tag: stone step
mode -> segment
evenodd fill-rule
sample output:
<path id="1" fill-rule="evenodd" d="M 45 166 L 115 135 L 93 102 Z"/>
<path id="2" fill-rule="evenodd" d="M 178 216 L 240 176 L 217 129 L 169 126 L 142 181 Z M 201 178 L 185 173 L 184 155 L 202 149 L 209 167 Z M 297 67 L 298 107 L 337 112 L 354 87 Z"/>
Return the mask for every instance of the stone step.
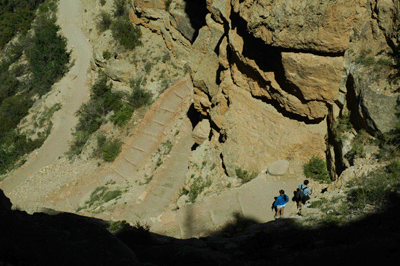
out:
<path id="1" fill-rule="evenodd" d="M 145 134 L 141 134 L 137 135 L 135 139 L 132 142 L 130 146 L 136 150 L 140 151 L 145 152 L 151 151 L 158 146 L 158 140 L 152 135 L 149 134 L 153 132 L 152 129 L 161 131 L 165 128 L 155 123 L 151 123 L 155 125 L 154 127 L 148 128 L 147 127 L 145 131 L 150 133 Z M 159 135 L 161 133 L 158 133 L 159 131 L 155 131 L 158 132 L 155 134 Z"/>

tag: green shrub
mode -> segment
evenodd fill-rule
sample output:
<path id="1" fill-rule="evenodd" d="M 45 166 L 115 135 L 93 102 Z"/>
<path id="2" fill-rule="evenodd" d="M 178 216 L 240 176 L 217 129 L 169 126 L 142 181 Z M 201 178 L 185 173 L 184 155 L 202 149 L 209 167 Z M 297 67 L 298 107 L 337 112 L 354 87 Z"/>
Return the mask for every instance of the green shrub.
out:
<path id="1" fill-rule="evenodd" d="M 257 173 L 248 171 L 249 170 L 243 170 L 240 168 L 239 168 L 235 170 L 236 174 L 239 179 L 241 179 L 243 184 L 248 182 L 255 178 L 257 175 Z"/>
<path id="2" fill-rule="evenodd" d="M 109 60 L 112 56 L 112 54 L 107 50 L 105 51 L 103 51 L 103 57 L 105 60 Z"/>
<path id="3" fill-rule="evenodd" d="M 313 156 L 307 164 L 304 164 L 303 168 L 304 174 L 307 178 L 313 179 L 323 183 L 329 183 L 331 182 L 328 171 L 327 170 L 327 166 L 324 160 L 318 157 Z"/>
<path id="4" fill-rule="evenodd" d="M 133 107 L 127 103 L 123 103 L 124 94 L 120 92 L 112 92 L 112 83 L 107 83 L 107 78 L 101 71 L 99 77 L 92 86 L 91 91 L 91 97 L 89 101 L 81 106 L 79 110 L 75 114 L 80 118 L 73 134 L 74 138 L 69 151 L 70 158 L 75 155 L 79 155 L 82 151 L 85 144 L 92 134 L 99 129 L 101 125 L 107 121 L 106 116 L 109 112 L 114 111 L 114 115 L 109 119 L 118 126 L 124 125 L 130 118 L 133 112 Z M 102 154 L 103 159 L 107 161 L 113 161 L 120 152 L 119 147 L 120 145 L 118 141 L 105 143 L 102 152 L 96 151 L 95 155 Z"/>
<path id="5" fill-rule="evenodd" d="M 103 7 L 106 3 L 106 0 L 100 0 L 101 7 L 102 5 Z"/>
<path id="6" fill-rule="evenodd" d="M 108 191 L 104 194 L 103 199 L 104 202 L 108 202 L 121 196 L 122 194 L 121 190 L 117 189 L 118 190 Z"/>
<path id="7" fill-rule="evenodd" d="M 45 0 L 15 0 L 11 1 L 0 1 L 0 50 L 18 33 L 26 34 L 31 27 L 31 22 L 35 19 L 36 15 L 35 11 Z"/>
<path id="8" fill-rule="evenodd" d="M 33 98 L 48 92 L 53 84 L 67 72 L 70 55 L 66 50 L 66 39 L 58 34 L 59 27 L 55 23 L 54 13 L 56 9 L 55 1 L 48 1 L 40 6 L 39 11 L 27 20 L 25 15 L 37 8 L 43 1 L 23 0 L 0 2 L 0 40 L 5 40 L 14 33 L 7 30 L 9 26 L 18 28 L 19 35 L 16 41 L 8 45 L 7 52 L 0 64 L 0 172 L 5 172 L 16 164 L 23 164 L 22 156 L 41 146 L 50 132 L 52 125 L 51 121 L 43 132 L 38 134 L 39 139 L 31 140 L 25 135 L 21 133 L 16 129 L 21 119 L 27 115 L 29 109 L 34 103 Z M 45 111 L 37 122 L 38 126 L 43 126 L 57 109 L 57 106 Z M 30 67 L 17 64 L 10 68 L 11 64 L 17 61 L 25 53 Z M 24 33 L 32 27 L 26 21 L 32 21 L 33 17 L 37 17 L 34 24 L 34 35 L 26 37 Z M 30 80 L 24 84 L 15 78 L 24 74 L 29 74 Z M 13 22 L 14 26 L 6 24 L 17 17 L 18 21 Z M 19 12 L 20 8 L 24 9 L 22 13 Z"/>
<path id="9" fill-rule="evenodd" d="M 42 95 L 48 92 L 53 84 L 68 72 L 68 65 L 70 58 L 70 52 L 67 52 L 67 42 L 66 38 L 58 34 L 60 27 L 56 25 L 54 20 L 43 18 L 36 23 L 35 28 L 35 34 L 32 40 L 32 48 L 27 51 L 27 58 L 29 62 L 33 76 L 33 85 L 40 95 Z"/>
<path id="10" fill-rule="evenodd" d="M 311 208 L 319 208 L 328 202 L 329 201 L 325 198 L 320 198 L 322 199 L 311 202 L 310 207 Z"/>
<path id="11" fill-rule="evenodd" d="M 162 62 L 165 63 L 170 60 L 171 57 L 169 52 L 167 52 L 169 51 L 165 52 L 162 58 Z"/>
<path id="12" fill-rule="evenodd" d="M 400 185 L 400 163 L 396 160 L 389 164 L 386 168 L 379 169 L 376 171 L 353 181 L 350 185 L 355 186 L 347 192 L 347 198 L 351 209 L 362 210 L 367 204 L 372 205 L 379 209 L 387 205 L 390 201 L 391 195 L 399 191 Z"/>
<path id="13" fill-rule="evenodd" d="M 118 41 L 120 45 L 124 47 L 125 49 L 132 50 L 136 47 L 140 45 L 142 45 L 141 39 L 142 35 L 141 31 L 139 27 L 132 24 L 133 23 L 129 21 L 128 15 L 124 15 L 124 16 L 119 17 L 112 23 L 111 28 L 114 39 Z"/>
<path id="14" fill-rule="evenodd" d="M 130 105 L 135 109 L 137 109 L 143 106 L 148 105 L 150 104 L 152 100 L 152 96 L 153 96 L 151 92 L 146 91 L 139 86 L 138 87 L 136 81 L 132 80 L 134 81 L 131 81 L 131 87 L 133 90 L 128 100 Z"/>
<path id="15" fill-rule="evenodd" d="M 213 182 L 209 179 L 204 180 L 203 178 L 199 177 L 197 178 L 196 178 L 190 187 L 189 196 L 191 200 L 192 203 L 194 203 L 200 194 L 206 187 L 210 187 L 212 183 Z"/>
<path id="16" fill-rule="evenodd" d="M 112 19 L 110 14 L 105 11 L 101 11 L 97 17 L 97 21 L 96 25 L 97 29 L 101 32 L 103 32 L 109 29 L 111 29 L 110 28 L 112 24 Z"/>
<path id="17" fill-rule="evenodd" d="M 144 67 L 145 73 L 148 74 L 150 73 L 153 65 L 151 62 L 147 62 Z"/>
<path id="18" fill-rule="evenodd" d="M 164 2 L 165 6 L 165 10 L 168 11 L 169 11 L 171 3 L 172 3 L 172 0 L 167 0 Z"/>
<path id="19" fill-rule="evenodd" d="M 333 133 L 335 137 L 335 141 L 338 142 L 342 140 L 344 133 L 350 131 L 353 126 L 352 125 L 350 121 L 350 117 L 351 115 L 350 111 L 344 111 L 341 117 L 338 118 L 335 122 L 333 128 Z"/>
<path id="20" fill-rule="evenodd" d="M 71 159 L 75 156 L 81 154 L 86 143 L 90 137 L 90 134 L 87 132 L 80 131 L 76 131 L 72 133 L 73 139 L 69 144 L 70 145 L 69 150 L 66 154 L 67 154 L 70 159 Z"/>
<path id="21" fill-rule="evenodd" d="M 97 136 L 97 144 L 100 148 L 101 147 L 106 143 L 107 139 L 107 137 L 103 134 L 101 134 Z"/>
<path id="22" fill-rule="evenodd" d="M 108 142 L 106 142 L 102 148 L 102 155 L 104 160 L 108 162 L 113 162 L 119 154 L 121 151 L 120 146 L 121 148 L 122 143 L 119 139 L 115 139 L 115 140 Z"/>
<path id="23" fill-rule="evenodd" d="M 400 162 L 397 160 L 395 160 L 391 162 L 387 167 L 388 178 L 392 179 L 396 179 L 400 178 Z"/>
<path id="24" fill-rule="evenodd" d="M 390 59 L 379 58 L 377 61 L 377 64 L 384 66 L 391 66 L 393 65 L 393 61 Z"/>
<path id="25" fill-rule="evenodd" d="M 115 222 L 111 225 L 109 229 L 111 233 L 112 233 L 126 245 L 130 247 L 138 245 L 149 245 L 152 241 L 150 230 L 150 226 L 146 224 L 142 224 L 138 222 L 132 226 L 125 221 L 118 221 L 120 222 Z"/>
<path id="26" fill-rule="evenodd" d="M 186 188 L 182 187 L 179 191 L 178 196 L 179 199 L 181 196 L 188 195 L 189 193 L 189 192 Z"/>
<path id="27" fill-rule="evenodd" d="M 98 187 L 93 190 L 88 201 L 87 201 L 84 203 L 90 207 L 97 202 L 100 202 L 102 199 L 104 195 L 107 190 L 107 187 L 105 186 L 100 186 L 102 187 Z"/>
<path id="28" fill-rule="evenodd" d="M 170 140 L 166 140 L 166 141 L 161 143 L 161 144 L 163 147 L 163 155 L 167 155 L 171 152 L 173 145 L 171 141 Z"/>
<path id="29" fill-rule="evenodd" d="M 127 3 L 126 0 L 114 0 L 113 5 L 113 14 L 115 18 L 125 16 L 127 12 L 126 5 L 127 7 Z"/>
<path id="30" fill-rule="evenodd" d="M 352 165 L 354 160 L 356 158 L 364 158 L 366 154 L 365 155 L 364 146 L 365 144 L 368 139 L 368 132 L 367 134 L 364 130 L 360 130 L 354 139 L 352 140 L 351 145 L 351 150 L 344 156 L 347 158 Z"/>
<path id="31" fill-rule="evenodd" d="M 120 127 L 126 124 L 130 119 L 131 118 L 134 111 L 134 108 L 130 105 L 127 103 L 123 103 L 123 106 L 115 112 L 115 113 L 110 119 L 114 124 Z"/>

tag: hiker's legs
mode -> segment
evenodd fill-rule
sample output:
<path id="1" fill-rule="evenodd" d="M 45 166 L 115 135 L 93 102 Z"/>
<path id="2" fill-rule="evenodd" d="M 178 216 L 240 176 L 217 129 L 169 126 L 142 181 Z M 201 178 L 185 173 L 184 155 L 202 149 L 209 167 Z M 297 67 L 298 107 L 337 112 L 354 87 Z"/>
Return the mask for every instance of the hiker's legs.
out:
<path id="1" fill-rule="evenodd" d="M 297 208 L 301 208 L 302 206 L 302 201 L 300 200 L 298 201 L 297 202 Z"/>
<path id="2" fill-rule="evenodd" d="M 281 218 L 283 216 L 284 212 L 284 207 L 283 207 L 279 209 L 278 210 L 278 214 Z"/>

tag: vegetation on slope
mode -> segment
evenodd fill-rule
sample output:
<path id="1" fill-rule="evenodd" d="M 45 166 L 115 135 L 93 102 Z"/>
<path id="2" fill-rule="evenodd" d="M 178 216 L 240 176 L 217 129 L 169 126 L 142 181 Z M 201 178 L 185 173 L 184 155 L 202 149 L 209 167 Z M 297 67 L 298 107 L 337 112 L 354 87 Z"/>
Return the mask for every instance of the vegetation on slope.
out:
<path id="1" fill-rule="evenodd" d="M 70 55 L 66 48 L 68 43 L 65 38 L 58 34 L 59 26 L 55 24 L 56 20 L 55 15 L 57 5 L 55 0 L 48 0 L 40 6 L 32 28 L 32 34 L 26 33 L 28 26 L 24 26 L 25 31 L 21 31 L 17 40 L 7 46 L 7 51 L 0 62 L 0 173 L 4 173 L 13 167 L 20 159 L 24 155 L 29 153 L 42 145 L 50 130 L 39 138 L 34 140 L 29 139 L 25 134 L 20 132 L 17 127 L 21 119 L 27 115 L 29 110 L 35 101 L 50 90 L 52 85 L 62 77 L 68 70 L 68 66 Z M 18 1 L 18 3 L 34 3 L 31 1 Z M 7 1 L 3 1 L 2 4 L 7 4 Z M 27 6 L 38 7 L 32 4 Z M 4 17 L 6 13 L 2 10 Z M 33 1 L 38 3 L 41 1 Z"/>
<path id="2" fill-rule="evenodd" d="M 35 10 L 39 7 L 38 6 L 45 1 L 43 0 L 0 0 L 0 50 L 2 50 L 7 43 L 18 33 L 25 34 L 30 30 L 32 21 L 36 18 Z"/>
<path id="3" fill-rule="evenodd" d="M 135 110 L 143 106 L 151 103 L 152 94 L 143 90 L 140 86 L 133 86 L 137 83 L 131 83 L 132 87 L 132 91 L 130 94 L 117 91 L 115 92 L 112 91 L 112 83 L 108 81 L 107 76 L 101 71 L 99 71 L 97 81 L 92 85 L 91 92 L 91 97 L 89 101 L 81 106 L 76 115 L 80 118 L 73 134 L 74 138 L 68 153 L 70 157 L 81 154 L 89 138 L 99 129 L 101 125 L 111 121 L 117 126 L 124 126 L 129 120 Z M 94 155 L 98 155 L 106 161 L 111 162 L 116 158 L 120 151 L 120 147 L 122 143 L 118 140 L 108 140 L 100 135 L 97 140 L 98 148 Z"/>
<path id="4" fill-rule="evenodd" d="M 136 47 L 142 44 L 141 39 L 142 35 L 141 31 L 139 27 L 132 24 L 132 23 L 129 19 L 129 15 L 126 8 L 127 4 L 127 0 L 114 0 L 113 7 L 113 14 L 111 15 L 105 11 L 101 11 L 97 18 L 97 29 L 101 32 L 111 29 L 113 37 L 123 47 L 128 50 L 132 50 Z"/>

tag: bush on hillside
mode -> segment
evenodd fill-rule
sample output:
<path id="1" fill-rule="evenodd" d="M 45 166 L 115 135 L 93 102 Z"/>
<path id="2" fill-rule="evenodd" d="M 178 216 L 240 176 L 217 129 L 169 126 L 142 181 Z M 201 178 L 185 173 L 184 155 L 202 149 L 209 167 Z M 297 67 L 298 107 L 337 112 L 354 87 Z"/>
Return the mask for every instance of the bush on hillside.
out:
<path id="1" fill-rule="evenodd" d="M 66 50 L 66 39 L 58 34 L 59 27 L 55 23 L 56 19 L 54 15 L 57 5 L 55 1 L 48 0 L 40 6 L 39 11 L 35 13 L 34 36 L 26 36 L 22 34 L 32 27 L 28 23 L 32 17 L 28 19 L 24 16 L 18 17 L 21 13 L 17 9 L 22 8 L 26 12 L 36 9 L 43 0 L 22 0 L 8 1 L 0 0 L 0 39 L 2 39 L 10 28 L 8 26 L 17 27 L 19 33 L 18 38 L 8 45 L 0 65 L 0 173 L 11 169 L 16 163 L 23 164 L 22 156 L 41 146 L 51 130 L 51 122 L 43 133 L 38 133 L 38 138 L 34 140 L 29 139 L 26 135 L 17 130 L 17 126 L 22 118 L 26 116 L 33 103 L 34 98 L 48 92 L 55 81 L 62 77 L 68 69 L 69 54 Z M 14 64 L 25 52 L 29 65 Z M 27 73 L 30 80 L 23 82 L 16 78 Z M 19 21 L 13 21 L 14 25 L 9 25 L 3 21 L 9 22 L 8 18 L 15 19 L 16 15 Z M 23 26 L 18 26 L 17 23 L 23 23 Z M 39 124 L 44 122 L 43 117 Z"/>
<path id="2" fill-rule="evenodd" d="M 114 0 L 113 5 L 113 14 L 115 18 L 120 17 L 121 17 L 127 14 L 127 8 L 126 10 L 127 4 L 126 0 Z"/>
<path id="3" fill-rule="evenodd" d="M 121 148 L 122 142 L 118 139 L 116 139 L 112 141 L 106 141 L 102 148 L 102 155 L 103 159 L 107 162 L 113 162 L 119 154 L 121 152 Z"/>
<path id="4" fill-rule="evenodd" d="M 122 107 L 118 109 L 115 113 L 110 119 L 114 124 L 121 127 L 127 123 L 131 117 L 134 111 L 134 107 L 133 107 L 127 103 L 123 103 Z"/>
<path id="5" fill-rule="evenodd" d="M 135 109 L 137 109 L 143 106 L 148 105 L 152 102 L 152 98 L 153 96 L 151 92 L 147 91 L 136 84 L 134 80 L 132 81 L 131 82 L 131 88 L 133 89 L 131 95 L 130 95 L 128 100 L 130 105 Z"/>
<path id="6" fill-rule="evenodd" d="M 58 34 L 60 27 L 55 24 L 55 20 L 47 18 L 44 16 L 39 18 L 35 27 L 35 34 L 32 39 L 32 47 L 27 51 L 27 56 L 33 76 L 33 86 L 38 93 L 42 95 L 48 92 L 53 84 L 66 74 L 68 70 L 68 65 L 70 58 L 70 52 L 67 52 L 67 42 L 66 38 Z"/>
<path id="7" fill-rule="evenodd" d="M 141 31 L 139 27 L 132 24 L 129 19 L 127 15 L 126 15 L 119 17 L 112 23 L 111 28 L 112 34 L 114 39 L 118 41 L 120 45 L 124 47 L 125 49 L 132 50 L 136 47 L 140 45 L 142 45 L 141 39 L 142 35 Z"/>
<path id="8" fill-rule="evenodd" d="M 236 174 L 239 179 L 241 179 L 243 184 L 248 182 L 255 178 L 257 175 L 257 173 L 246 170 L 241 170 L 243 169 L 239 168 L 235 170 Z"/>
<path id="9" fill-rule="evenodd" d="M 32 21 L 36 18 L 35 11 L 39 5 L 45 1 L 43 0 L 18 0 L 8 1 L 2 0 L 0 3 L 0 50 L 18 33 L 25 34 L 31 27 Z"/>
<path id="10" fill-rule="evenodd" d="M 103 32 L 109 29 L 110 29 L 112 23 L 112 19 L 110 14 L 104 11 L 101 11 L 99 15 L 97 17 L 97 21 L 96 25 L 97 29 L 101 32 Z"/>
<path id="11" fill-rule="evenodd" d="M 329 183 L 331 182 L 329 174 L 327 170 L 327 166 L 324 160 L 318 157 L 313 156 L 307 164 L 304 164 L 303 168 L 304 174 L 307 178 L 316 180 L 323 183 Z"/>

